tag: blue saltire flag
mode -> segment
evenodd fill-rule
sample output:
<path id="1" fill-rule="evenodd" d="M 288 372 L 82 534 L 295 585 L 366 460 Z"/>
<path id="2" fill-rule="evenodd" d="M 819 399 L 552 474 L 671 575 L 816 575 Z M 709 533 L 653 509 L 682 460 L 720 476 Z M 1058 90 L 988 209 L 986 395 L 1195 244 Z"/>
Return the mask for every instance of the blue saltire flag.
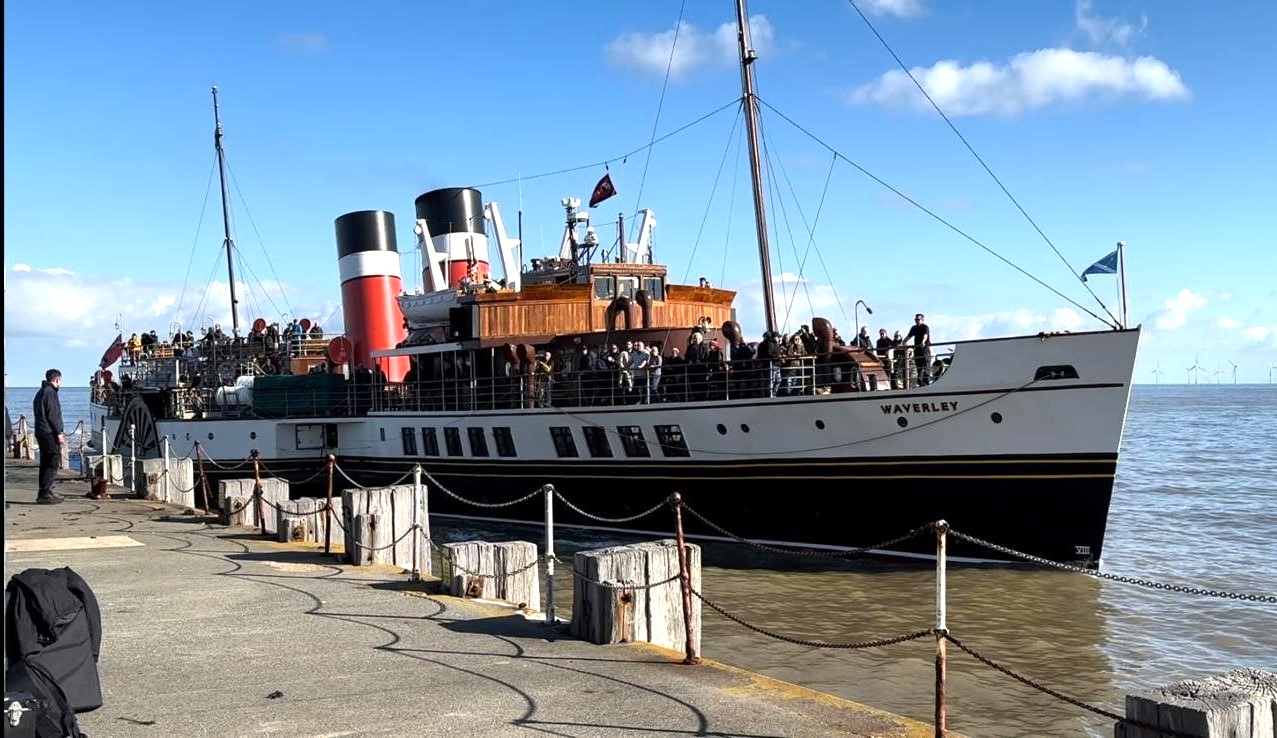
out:
<path id="1" fill-rule="evenodd" d="M 1083 271 L 1080 276 L 1082 281 L 1086 283 L 1088 274 L 1116 274 L 1118 266 L 1118 252 L 1116 250 L 1094 263 Z"/>

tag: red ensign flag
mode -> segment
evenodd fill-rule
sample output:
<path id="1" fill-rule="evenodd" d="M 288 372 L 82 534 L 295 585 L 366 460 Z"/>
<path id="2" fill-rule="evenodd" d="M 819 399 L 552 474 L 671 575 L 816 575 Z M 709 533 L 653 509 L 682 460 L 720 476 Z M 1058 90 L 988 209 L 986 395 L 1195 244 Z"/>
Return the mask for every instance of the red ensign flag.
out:
<path id="1" fill-rule="evenodd" d="M 589 207 L 594 207 L 603 201 L 615 195 L 616 191 L 611 179 L 610 178 L 610 173 L 608 173 L 596 184 L 589 202 Z"/>

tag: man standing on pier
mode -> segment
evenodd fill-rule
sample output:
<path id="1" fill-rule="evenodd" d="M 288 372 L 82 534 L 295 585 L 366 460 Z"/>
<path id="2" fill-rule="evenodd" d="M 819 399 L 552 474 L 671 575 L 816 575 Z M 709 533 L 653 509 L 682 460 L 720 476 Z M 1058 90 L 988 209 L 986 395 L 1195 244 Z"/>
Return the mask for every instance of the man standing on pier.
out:
<path id="1" fill-rule="evenodd" d="M 49 369 L 46 373 L 46 378 L 36 395 L 33 403 L 34 427 L 40 455 L 39 468 L 39 486 L 37 502 L 43 504 L 56 504 L 63 501 L 62 497 L 53 492 L 53 484 L 60 464 L 62 447 L 65 443 L 62 413 L 58 393 L 61 383 L 61 372 L 57 369 Z"/>

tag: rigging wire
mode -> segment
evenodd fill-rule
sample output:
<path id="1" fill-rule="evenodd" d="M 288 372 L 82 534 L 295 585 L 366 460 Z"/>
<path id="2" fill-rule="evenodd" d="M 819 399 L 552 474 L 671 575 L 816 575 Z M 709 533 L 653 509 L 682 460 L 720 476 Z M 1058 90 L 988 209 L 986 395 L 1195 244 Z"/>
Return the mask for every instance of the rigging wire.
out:
<path id="1" fill-rule="evenodd" d="M 213 163 L 210 168 L 206 189 L 195 233 L 179 299 L 175 312 L 175 322 L 181 325 L 181 312 L 192 266 L 195 256 L 204 217 L 206 212 L 213 176 L 216 170 L 217 162 L 216 154 L 214 154 Z"/>
<path id="2" fill-rule="evenodd" d="M 682 0 L 674 31 L 671 47 L 652 128 L 650 144 L 647 149 L 642 173 L 636 196 L 636 203 L 640 203 L 654 148 L 654 144 L 674 61 L 685 8 L 686 0 Z M 635 223 L 636 219 L 631 221 L 630 235 L 634 235 Z M 624 234 L 619 234 L 622 239 L 621 248 L 625 249 Z"/>
<path id="3" fill-rule="evenodd" d="M 1090 286 L 1078 273 L 1067 259 L 993 171 L 941 108 L 872 23 L 854 0 L 846 0 L 880 43 L 940 117 L 1021 214 L 1069 270 L 1072 275 L 1080 282 L 1112 320 L 1114 325 L 1118 323 L 1104 303 Z"/>
<path id="4" fill-rule="evenodd" d="M 257 283 L 265 298 L 277 315 L 292 314 L 292 307 L 285 301 L 288 312 L 281 311 L 279 307 L 271 296 L 270 291 L 266 289 L 265 284 L 256 274 L 242 254 L 242 250 L 236 247 L 236 252 L 241 269 Z M 260 301 L 257 306 L 258 313 L 257 317 L 264 317 L 261 311 Z M 245 284 L 246 291 L 252 289 L 246 279 Z M 283 299 L 283 294 L 281 290 L 281 299 Z"/>
<path id="5" fill-rule="evenodd" d="M 292 306 L 283 289 L 283 284 L 278 275 L 258 229 L 248 207 L 247 201 L 244 197 L 228 161 L 227 166 L 228 174 L 244 208 L 248 219 L 275 280 L 276 288 L 280 295 L 281 299 L 288 308 L 288 312 L 292 313 Z M 261 288 L 266 291 L 264 283 Z"/>
<path id="6" fill-rule="evenodd" d="M 778 189 L 775 185 L 776 179 L 774 172 L 769 143 L 769 139 L 763 134 L 761 120 L 759 120 L 759 134 L 762 141 L 762 151 L 764 163 L 769 176 L 768 183 L 768 194 L 771 201 L 772 212 L 779 211 L 786 224 L 788 232 L 788 216 L 782 200 L 778 195 Z M 787 288 L 783 263 L 783 250 L 778 248 L 774 250 L 776 260 L 780 269 L 780 284 L 782 303 L 786 301 L 787 295 Z M 772 219 L 772 241 L 780 243 L 779 219 Z M 763 285 L 764 289 L 772 289 L 774 297 L 774 285 Z M 794 295 L 796 296 L 800 285 L 795 283 Z M 806 292 L 809 305 L 811 307 L 810 293 Z M 790 233 L 790 240 L 792 245 L 792 233 Z"/>
<path id="7" fill-rule="evenodd" d="M 1096 313 L 1011 261 L 979 240 L 868 170 L 842 153 L 782 112 L 760 98 L 760 103 L 776 114 L 820 145 L 867 177 L 898 196 L 908 203 L 960 236 L 1080 310 L 1100 321 L 1110 324 Z"/>
<path id="8" fill-rule="evenodd" d="M 739 97 L 732 100 L 688 123 L 624 154 L 603 160 L 528 176 L 524 176 L 489 182 L 470 186 L 479 189 L 560 175 L 608 165 L 612 163 L 625 160 L 693 127 L 727 109 L 739 103 Z"/>
<path id="9" fill-rule="evenodd" d="M 696 253 L 704 233 L 712 209 L 713 203 L 732 144 L 733 138 L 737 139 L 738 152 L 740 132 L 739 125 L 742 118 L 743 108 L 738 108 L 738 113 L 729 132 L 710 193 L 707 204 L 689 255 L 683 280 L 684 284 L 689 279 L 694 262 Z M 728 226 L 730 226 L 731 214 L 731 207 L 729 202 Z"/>
<path id="10" fill-rule="evenodd" d="M 829 189 L 834 168 L 838 160 L 836 156 L 832 156 L 818 207 L 809 231 L 809 240 L 799 264 L 799 277 L 802 278 L 805 271 L 805 265 L 815 242 L 815 230 L 820 218 Z M 837 304 L 843 320 L 845 321 L 846 315 L 840 296 L 820 249 L 816 248 L 815 250 Z M 784 324 L 787 324 L 793 307 L 792 299 L 787 305 Z M 782 168 L 791 191 L 795 190 L 787 174 Z"/>
<path id="11" fill-rule="evenodd" d="M 744 139 L 744 129 L 743 126 L 737 134 L 732 185 L 728 200 L 728 210 L 727 223 L 724 234 L 723 259 L 718 283 L 722 284 L 725 280 L 726 267 L 730 251 L 731 235 L 731 225 L 734 213 L 735 196 L 740 175 L 741 150 Z M 744 100 L 742 96 L 740 112 L 744 113 Z"/>

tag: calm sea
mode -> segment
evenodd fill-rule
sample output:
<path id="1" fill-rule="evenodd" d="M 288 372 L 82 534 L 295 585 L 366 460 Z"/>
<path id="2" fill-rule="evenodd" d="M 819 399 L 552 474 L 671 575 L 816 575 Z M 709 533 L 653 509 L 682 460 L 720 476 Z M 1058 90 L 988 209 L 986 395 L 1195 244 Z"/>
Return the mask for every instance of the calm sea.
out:
<path id="1" fill-rule="evenodd" d="M 1104 571 L 1172 584 L 1232 591 L 1277 594 L 1277 386 L 1273 385 L 1138 386 L 1133 393 L 1105 547 Z M 1125 693 L 1247 666 L 1277 672 L 1277 606 L 1159 591 L 1065 572 L 971 567 L 949 573 L 949 627 L 955 636 L 984 655 L 1041 684 L 1092 705 L 1121 713 Z M 703 578 L 705 595 L 747 621 L 798 638 L 839 642 L 883 638 L 932 626 L 935 576 L 929 568 L 868 567 L 841 571 L 706 568 Z M 930 640 L 860 651 L 814 649 L 766 639 L 705 610 L 703 644 L 704 656 L 923 720 L 931 721 L 934 643 Z M 1111 722 L 1003 677 L 950 646 L 950 728 L 974 736 L 1111 736 Z M 67 428 L 88 417 L 88 389 L 65 387 L 61 394 Z M 34 388 L 8 388 L 5 399 L 14 420 L 30 411 Z M 571 609 L 570 577 L 559 580 L 561 615 Z M 449 538 L 474 532 L 456 530 Z"/>

